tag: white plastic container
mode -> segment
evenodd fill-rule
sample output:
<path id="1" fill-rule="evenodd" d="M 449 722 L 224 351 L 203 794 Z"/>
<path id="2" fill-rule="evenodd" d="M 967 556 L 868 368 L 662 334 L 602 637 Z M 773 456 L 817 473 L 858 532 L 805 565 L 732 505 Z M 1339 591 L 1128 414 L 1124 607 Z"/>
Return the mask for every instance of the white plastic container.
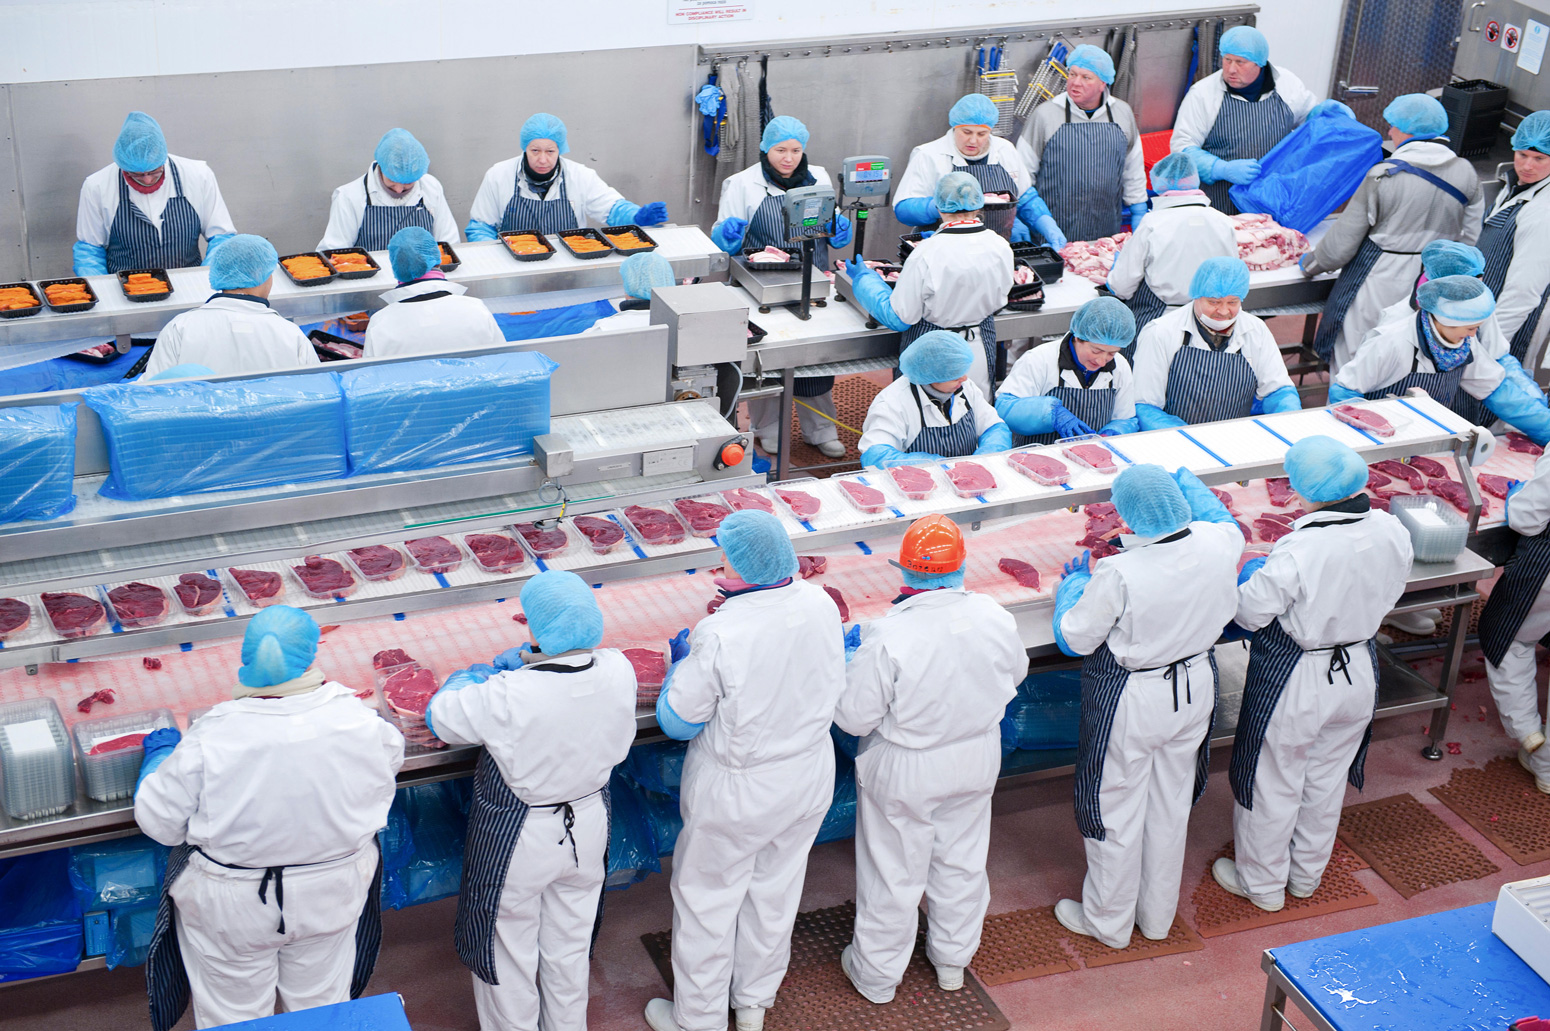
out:
<path id="1" fill-rule="evenodd" d="M 109 587 L 106 592 L 107 601 L 114 619 L 126 630 L 147 627 L 159 624 L 171 615 L 176 602 L 167 590 L 158 585 L 140 581 L 135 581 Z M 136 613 L 131 611 L 128 603 L 131 596 L 137 596 L 143 601 L 152 602 L 159 593 L 161 606 L 159 611 Z"/>
<path id="2" fill-rule="evenodd" d="M 905 497 L 912 501 L 927 500 L 939 491 L 940 483 L 933 467 L 924 465 L 901 465 L 889 468 L 885 474 Z"/>
<path id="3" fill-rule="evenodd" d="M 87 796 L 99 801 L 111 801 L 131 797 L 144 756 L 144 746 L 137 742 L 123 747 L 111 748 L 112 743 L 127 736 L 148 734 L 157 729 L 177 727 L 170 709 L 159 708 L 82 721 L 74 724 L 73 731 Z M 110 749 L 93 754 L 93 749 Z"/>
<path id="4" fill-rule="evenodd" d="M 857 511 L 869 515 L 881 513 L 890 506 L 882 484 L 883 476 L 877 471 L 873 470 L 865 474 L 831 478 L 833 482 L 839 487 L 843 496 Z M 855 484 L 856 492 L 844 488 L 847 483 Z"/>
<path id="5" fill-rule="evenodd" d="M 411 539 L 405 542 L 404 549 L 409 555 L 416 569 L 427 574 L 450 573 L 459 568 L 463 559 L 463 551 L 452 538 L 441 536 Z M 448 547 L 453 554 L 445 554 Z"/>
<path id="6" fill-rule="evenodd" d="M 224 570 L 223 575 L 234 598 L 239 598 L 255 608 L 261 608 L 276 604 L 287 603 L 288 593 L 293 590 L 300 590 L 288 573 L 279 569 L 267 568 L 232 567 Z M 278 592 L 266 596 L 255 597 L 248 593 L 249 589 L 236 575 L 239 568 L 246 574 L 270 574 L 278 578 Z M 262 594 L 269 582 L 268 576 L 254 577 L 250 575 L 246 577 L 253 583 L 253 590 Z"/>
<path id="7" fill-rule="evenodd" d="M 988 493 L 993 493 L 1000 485 L 993 472 L 984 462 L 965 459 L 950 463 L 946 472 L 946 477 L 952 490 L 959 498 L 968 499 L 978 498 Z M 983 471 L 990 479 L 989 485 L 980 489 L 960 484 L 959 480 L 972 473 L 975 468 Z M 961 466 L 965 469 L 957 474 L 959 478 L 955 480 L 955 473 Z"/>
<path id="8" fill-rule="evenodd" d="M 74 761 L 67 729 L 53 699 L 29 699 L 0 706 L 0 792 L 7 815 L 14 819 L 31 819 L 61 813 L 75 801 Z"/>
<path id="9" fill-rule="evenodd" d="M 473 559 L 477 567 L 483 572 L 494 575 L 505 575 L 528 564 L 528 553 L 513 535 L 492 531 L 479 531 L 462 534 L 461 542 Z M 501 558 L 497 558 L 494 552 L 488 549 L 482 551 L 472 543 L 474 539 L 484 537 L 498 538 L 506 543 L 501 546 Z"/>
<path id="10" fill-rule="evenodd" d="M 534 558 L 544 560 L 566 554 L 576 543 L 571 533 L 561 521 L 551 526 L 541 527 L 536 523 L 525 523 L 513 524 L 511 528 L 522 541 L 523 545 Z"/>
<path id="11" fill-rule="evenodd" d="M 1435 497 L 1418 496 L 1396 496 L 1390 500 L 1390 511 L 1405 527 L 1411 535 L 1415 560 L 1432 563 L 1450 562 L 1457 558 L 1465 546 L 1468 532 L 1467 522 L 1450 504 Z"/>
<path id="12" fill-rule="evenodd" d="M 706 538 L 714 536 L 718 532 L 720 523 L 728 516 L 732 514 L 732 510 L 718 494 L 676 499 L 671 505 L 693 536 Z M 721 508 L 722 512 L 713 528 L 696 528 L 692 517 L 700 511 L 708 518 L 710 514 L 708 510 L 698 510 L 699 505 Z"/>
<path id="13" fill-rule="evenodd" d="M 1550 984 L 1550 876 L 1506 883 L 1501 887 L 1493 912 L 1492 931 L 1546 982 Z"/>

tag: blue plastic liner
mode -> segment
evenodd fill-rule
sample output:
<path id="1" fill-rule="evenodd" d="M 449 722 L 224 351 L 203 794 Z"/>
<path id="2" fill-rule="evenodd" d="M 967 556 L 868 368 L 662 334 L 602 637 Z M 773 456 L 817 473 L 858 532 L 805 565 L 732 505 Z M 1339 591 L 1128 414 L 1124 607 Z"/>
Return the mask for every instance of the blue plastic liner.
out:
<path id="1" fill-rule="evenodd" d="M 846 766 L 837 770 L 832 804 L 820 827 L 815 843 L 821 844 L 854 836 L 856 825 L 857 791 L 854 766 Z"/>
<path id="2" fill-rule="evenodd" d="M 1338 109 L 1315 110 L 1300 127 L 1281 139 L 1260 161 L 1261 173 L 1251 184 L 1231 186 L 1228 194 L 1240 211 L 1269 213 L 1280 225 L 1306 233 L 1353 196 L 1367 171 L 1384 158 L 1381 135 Z"/>
<path id="3" fill-rule="evenodd" d="M 342 478 L 348 473 L 343 401 L 336 373 L 321 373 L 231 382 L 181 381 L 165 385 L 140 383 L 96 387 L 84 392 L 85 401 L 101 418 L 112 470 L 99 492 L 109 498 L 135 500 Z"/>
<path id="4" fill-rule="evenodd" d="M 664 857 L 672 855 L 676 846 L 676 841 L 683 828 L 679 799 L 646 790 L 645 794 L 647 816 L 650 824 L 654 843 L 659 856 Z"/>
<path id="5" fill-rule="evenodd" d="M 138 835 L 131 838 L 117 839 L 70 848 L 69 878 L 78 903 L 83 911 L 156 903 L 159 899 L 169 850 L 148 837 Z"/>
<path id="6" fill-rule="evenodd" d="M 412 858 L 398 869 L 385 870 L 383 904 L 396 909 L 453 896 L 459 892 L 467 825 L 467 801 L 468 785 L 466 781 L 450 781 L 410 786 L 400 791 L 412 841 Z"/>
<path id="7" fill-rule="evenodd" d="M 495 313 L 494 317 L 506 341 L 519 341 L 579 333 L 588 329 L 600 319 L 612 316 L 617 310 L 607 299 L 531 312 Z"/>
<path id="8" fill-rule="evenodd" d="M 686 756 L 687 742 L 664 741 L 631 747 L 627 760 L 617 768 L 628 779 L 640 788 L 653 793 L 669 796 L 676 801 L 679 797 L 683 766 Z"/>
<path id="9" fill-rule="evenodd" d="M 1019 685 L 1017 696 L 1009 703 L 1001 725 L 1003 755 L 1017 749 L 1042 750 L 1073 748 L 1078 742 L 1081 702 L 1080 670 L 1065 670 L 1030 675 Z"/>
<path id="10" fill-rule="evenodd" d="M 610 781 L 611 817 L 607 875 L 604 886 L 611 889 L 622 889 L 640 881 L 650 874 L 661 869 L 644 793 L 615 769 Z"/>
<path id="11" fill-rule="evenodd" d="M 0 982 L 74 971 L 83 953 L 82 912 L 71 887 L 68 873 L 69 851 L 63 849 L 0 860 Z"/>
<path id="12" fill-rule="evenodd" d="M 120 966 L 139 966 L 145 963 L 149 944 L 154 930 L 159 903 L 153 902 L 147 905 L 112 910 L 110 917 L 111 934 L 106 959 L 108 969 L 114 969 Z"/>
<path id="13" fill-rule="evenodd" d="M 375 366 L 341 373 L 351 474 L 397 472 L 511 458 L 531 453 L 533 437 L 550 431 L 550 377 L 558 365 L 537 351 L 460 358 L 442 358 Z"/>
<path id="14" fill-rule="evenodd" d="M 75 466 L 76 402 L 55 406 L 0 408 L 0 522 L 52 519 L 74 509 L 73 481 Z"/>

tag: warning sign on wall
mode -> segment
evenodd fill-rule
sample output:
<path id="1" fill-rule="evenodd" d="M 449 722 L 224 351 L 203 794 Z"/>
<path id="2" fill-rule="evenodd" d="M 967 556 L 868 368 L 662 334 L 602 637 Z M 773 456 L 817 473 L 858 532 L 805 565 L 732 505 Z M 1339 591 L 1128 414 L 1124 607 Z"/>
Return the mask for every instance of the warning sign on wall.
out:
<path id="1" fill-rule="evenodd" d="M 1508 52 L 1515 53 L 1519 51 L 1522 39 L 1522 31 L 1520 26 L 1508 24 L 1504 28 L 1501 41 L 1501 47 Z"/>
<path id="2" fill-rule="evenodd" d="M 751 20 L 753 16 L 753 0 L 667 0 L 667 20 L 670 25 L 683 25 L 738 20 Z"/>
<path id="3" fill-rule="evenodd" d="M 1495 20 L 1491 20 L 1486 23 L 1484 30 L 1485 38 L 1487 42 L 1494 44 L 1499 42 L 1501 33 L 1501 24 Z"/>

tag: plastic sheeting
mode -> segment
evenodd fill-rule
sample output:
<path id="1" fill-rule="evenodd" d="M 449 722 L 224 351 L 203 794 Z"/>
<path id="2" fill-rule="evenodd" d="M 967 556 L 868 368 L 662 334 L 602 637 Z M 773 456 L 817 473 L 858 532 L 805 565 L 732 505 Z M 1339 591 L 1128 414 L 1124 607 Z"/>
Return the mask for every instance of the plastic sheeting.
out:
<path id="1" fill-rule="evenodd" d="M 496 313 L 494 317 L 506 341 L 518 341 L 581 333 L 588 329 L 599 320 L 615 314 L 615 308 L 609 300 L 597 300 L 545 310 L 507 313 Z"/>
<path id="2" fill-rule="evenodd" d="M 69 848 L 69 878 L 80 908 L 86 911 L 157 903 L 170 850 L 142 834 L 131 838 L 117 839 Z"/>
<path id="3" fill-rule="evenodd" d="M 0 523 L 22 520 L 46 520 L 68 513 L 76 506 L 73 491 L 76 442 L 76 403 L 53 406 L 0 408 Z"/>
<path id="4" fill-rule="evenodd" d="M 616 769 L 610 780 L 610 833 L 606 887 L 612 889 L 624 889 L 661 869 L 644 793 Z"/>
<path id="5" fill-rule="evenodd" d="M 1077 745 L 1080 719 L 1081 682 L 1078 669 L 1030 675 L 1019 685 L 1017 695 L 1008 705 L 1001 727 L 1003 753 L 1008 754 L 1016 750 L 1043 750 L 1073 748 Z"/>
<path id="6" fill-rule="evenodd" d="M 83 953 L 82 912 L 71 887 L 68 871 L 69 856 L 65 849 L 0 860 L 0 982 L 74 971 Z"/>
<path id="7" fill-rule="evenodd" d="M 121 966 L 140 966 L 146 962 L 148 947 L 154 931 L 158 908 L 157 901 L 141 906 L 111 910 L 109 947 L 106 956 L 107 967 L 111 970 Z"/>
<path id="8" fill-rule="evenodd" d="M 1335 108 L 1314 111 L 1299 128 L 1286 136 L 1260 160 L 1261 173 L 1251 184 L 1231 186 L 1229 194 L 1240 211 L 1269 213 L 1280 225 L 1306 233 L 1352 196 L 1368 170 L 1384 158 L 1380 134 Z"/>
<path id="9" fill-rule="evenodd" d="M 459 892 L 466 835 L 470 782 L 458 780 L 410 786 L 398 792 L 408 824 L 412 851 L 410 860 L 398 868 L 385 870 L 382 905 L 397 909 L 453 896 Z"/>

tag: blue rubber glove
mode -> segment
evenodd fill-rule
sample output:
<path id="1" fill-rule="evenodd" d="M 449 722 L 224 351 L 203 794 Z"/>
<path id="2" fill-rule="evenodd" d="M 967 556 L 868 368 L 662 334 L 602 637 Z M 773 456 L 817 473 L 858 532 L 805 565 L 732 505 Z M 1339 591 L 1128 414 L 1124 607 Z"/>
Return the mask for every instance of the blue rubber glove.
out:
<path id="1" fill-rule="evenodd" d="M 1259 161 L 1254 159 L 1238 159 L 1222 162 L 1219 171 L 1220 179 L 1239 185 L 1247 184 L 1252 182 L 1259 177 L 1261 167 Z"/>
<path id="2" fill-rule="evenodd" d="M 719 113 L 720 105 L 724 95 L 720 87 L 712 84 L 708 84 L 701 87 L 695 95 L 695 104 L 702 115 L 715 117 Z"/>
<path id="3" fill-rule="evenodd" d="M 1191 471 L 1186 468 L 1181 467 L 1173 473 L 1174 478 L 1190 507 L 1192 521 L 1203 521 L 1228 524 L 1236 526 L 1236 522 L 1224 503 Z"/>
<path id="4" fill-rule="evenodd" d="M 1520 372 L 1515 375 L 1509 374 L 1503 381 L 1483 402 L 1495 415 L 1513 426 L 1543 448 L 1550 440 L 1550 411 L 1543 396 L 1537 396 L 1527 375 Z"/>
<path id="5" fill-rule="evenodd" d="M 1139 402 L 1135 404 L 1136 416 L 1141 430 L 1146 431 L 1169 428 L 1175 428 L 1188 425 L 1185 421 L 1168 413 L 1161 408 L 1150 404 Z"/>
<path id="6" fill-rule="evenodd" d="M 1210 184 L 1219 181 L 1222 177 L 1221 167 L 1226 163 L 1221 159 L 1198 147 L 1188 147 L 1182 152 L 1189 155 L 1197 170 L 1202 184 Z"/>
<path id="7" fill-rule="evenodd" d="M 1268 556 L 1258 556 L 1246 562 L 1238 574 L 1237 582 L 1240 587 L 1244 584 L 1268 562 Z"/>
<path id="8" fill-rule="evenodd" d="M 1046 202 L 1041 198 L 1036 189 L 1030 187 L 1019 195 L 1016 204 L 1016 215 L 1018 219 L 1030 227 L 1037 230 L 1039 219 L 1049 218 L 1052 214 Z"/>
<path id="9" fill-rule="evenodd" d="M 896 201 L 893 207 L 894 216 L 900 223 L 916 227 L 931 225 L 941 220 L 934 198 L 924 197 L 916 197 Z"/>
<path id="10" fill-rule="evenodd" d="M 851 660 L 861 644 L 861 624 L 854 624 L 843 636 L 845 659 L 847 663 Z"/>
<path id="11" fill-rule="evenodd" d="M 1057 400 L 1052 408 L 1051 417 L 1054 431 L 1059 438 L 1092 435 L 1097 431 L 1078 418 Z"/>
<path id="12" fill-rule="evenodd" d="M 1032 234 L 1027 225 L 1020 221 L 1014 219 L 1010 238 L 1010 242 L 1014 243 L 1027 243 L 1032 242 Z"/>
<path id="13" fill-rule="evenodd" d="M 892 306 L 892 288 L 873 270 L 867 267 L 860 258 L 853 258 L 846 266 L 846 270 L 852 281 L 852 293 L 856 301 L 882 326 L 897 332 L 902 332 L 911 326 L 897 315 Z"/>
<path id="14" fill-rule="evenodd" d="M 1513 496 L 1525 486 L 1525 481 L 1515 480 L 1509 485 L 1504 503 L 1504 508 L 1503 515 L 1504 521 L 1510 521 L 1510 506 Z"/>
<path id="15" fill-rule="evenodd" d="M 1133 417 L 1128 419 L 1113 419 L 1099 431 L 1100 435 L 1107 437 L 1139 432 L 1140 428 L 1139 420 Z"/>
<path id="16" fill-rule="evenodd" d="M 1147 203 L 1143 201 L 1129 206 L 1129 211 L 1131 219 L 1131 227 L 1133 232 L 1140 225 L 1142 220 L 1147 214 L 1149 210 Z"/>
<path id="17" fill-rule="evenodd" d="M 475 678 L 477 683 L 482 683 L 501 672 L 491 664 L 485 663 L 473 663 L 463 671 Z"/>
<path id="18" fill-rule="evenodd" d="M 1305 253 L 1298 258 L 1297 268 L 1306 277 L 1311 277 L 1318 274 L 1309 270 L 1306 263 L 1313 255 L 1312 251 Z"/>
<path id="19" fill-rule="evenodd" d="M 520 669 L 533 657 L 533 644 L 529 642 L 519 646 L 508 649 L 495 656 L 491 663 L 497 670 L 508 671 Z"/>
<path id="20" fill-rule="evenodd" d="M 1365 400 L 1364 394 L 1346 387 L 1332 380 L 1329 385 L 1328 392 L 1328 403 L 1332 405 L 1354 401 Z"/>
<path id="21" fill-rule="evenodd" d="M 235 233 L 228 233 L 208 239 L 206 243 L 206 252 L 203 260 L 201 264 L 205 266 L 209 265 L 212 257 L 219 246 L 236 235 Z"/>
<path id="22" fill-rule="evenodd" d="M 434 736 L 436 734 L 432 714 L 437 698 L 443 693 L 451 693 L 486 681 L 496 670 L 485 664 L 477 664 L 468 668 L 455 671 L 449 675 L 427 705 L 424 715 L 425 724 Z M 491 674 L 486 674 L 483 670 L 490 670 Z"/>
<path id="23" fill-rule="evenodd" d="M 687 657 L 690 652 L 690 644 L 689 640 L 690 632 L 689 628 L 684 628 L 669 640 L 669 662 L 675 664 Z"/>
<path id="24" fill-rule="evenodd" d="M 674 740 L 687 741 L 698 735 L 704 728 L 705 723 L 693 723 L 683 719 L 673 710 L 669 701 L 670 685 L 665 683 L 658 697 L 656 708 L 656 719 L 659 727 L 665 735 Z"/>
<path id="25" fill-rule="evenodd" d="M 979 434 L 974 455 L 1003 452 L 1010 449 L 1013 445 L 1012 431 L 1005 422 L 998 422 Z"/>
<path id="26" fill-rule="evenodd" d="M 1063 577 L 1056 589 L 1056 603 L 1052 620 L 1055 640 L 1062 653 L 1072 657 L 1082 657 L 1068 645 L 1062 632 L 1061 623 L 1066 613 L 1079 602 L 1091 578 L 1089 567 L 1091 552 L 1085 550 L 1081 555 L 1065 564 Z"/>
<path id="27" fill-rule="evenodd" d="M 941 456 L 922 452 L 904 452 L 890 445 L 878 444 L 867 449 L 860 457 L 861 464 L 865 467 L 874 468 L 887 468 L 898 465 L 941 460 Z"/>
<path id="28" fill-rule="evenodd" d="M 1262 411 L 1268 413 L 1277 413 L 1301 410 L 1300 395 L 1295 387 L 1288 385 L 1277 389 L 1262 399 L 1257 399 Z"/>
<path id="29" fill-rule="evenodd" d="M 645 204 L 635 213 L 635 224 L 644 227 L 649 227 L 661 225 L 667 222 L 669 217 L 669 212 L 664 202 L 656 201 Z"/>
<path id="30" fill-rule="evenodd" d="M 73 246 L 73 271 L 76 276 L 108 275 L 105 247 L 77 241 Z"/>
<path id="31" fill-rule="evenodd" d="M 997 411 L 1015 433 L 1026 436 L 1034 436 L 1054 432 L 1053 410 L 1059 403 L 1053 396 L 1021 397 L 1003 391 L 997 395 L 995 406 Z"/>
<path id="32" fill-rule="evenodd" d="M 1506 372 L 1509 377 L 1515 375 L 1521 378 L 1521 382 L 1539 398 L 1545 399 L 1546 395 L 1534 381 L 1531 375 L 1526 372 L 1518 359 L 1509 354 L 1504 354 L 1497 362 Z"/>
<path id="33" fill-rule="evenodd" d="M 836 215 L 834 222 L 834 231 L 829 241 L 830 247 L 846 247 L 852 242 L 854 228 L 850 219 L 842 215 Z"/>
<path id="34" fill-rule="evenodd" d="M 1043 216 L 1034 223 L 1034 228 L 1044 239 L 1048 245 L 1058 251 L 1065 247 L 1069 243 L 1052 216 Z"/>
<path id="35" fill-rule="evenodd" d="M 730 217 L 713 225 L 711 235 L 713 242 L 725 253 L 736 254 L 741 252 L 745 235 L 749 226 L 748 220 L 734 217 Z"/>
<path id="36" fill-rule="evenodd" d="M 1309 116 L 1339 113 L 1356 120 L 1356 116 L 1353 110 L 1345 104 L 1336 100 L 1328 99 L 1318 103 L 1309 111 Z"/>
<path id="37" fill-rule="evenodd" d="M 497 226 L 471 219 L 464 228 L 464 235 L 469 242 L 490 241 L 495 241 L 499 239 Z"/>
<path id="38" fill-rule="evenodd" d="M 147 777 L 170 756 L 181 739 L 181 733 L 175 728 L 159 728 L 146 735 L 142 743 L 144 752 L 135 788 L 136 792 Z"/>
<path id="39" fill-rule="evenodd" d="M 1222 630 L 1220 637 L 1227 642 L 1237 642 L 1251 638 L 1254 634 L 1233 621 L 1228 623 Z"/>
<path id="40" fill-rule="evenodd" d="M 636 223 L 637 213 L 642 210 L 641 206 L 624 199 L 621 199 L 613 204 L 605 219 L 607 226 L 620 226 Z"/>

